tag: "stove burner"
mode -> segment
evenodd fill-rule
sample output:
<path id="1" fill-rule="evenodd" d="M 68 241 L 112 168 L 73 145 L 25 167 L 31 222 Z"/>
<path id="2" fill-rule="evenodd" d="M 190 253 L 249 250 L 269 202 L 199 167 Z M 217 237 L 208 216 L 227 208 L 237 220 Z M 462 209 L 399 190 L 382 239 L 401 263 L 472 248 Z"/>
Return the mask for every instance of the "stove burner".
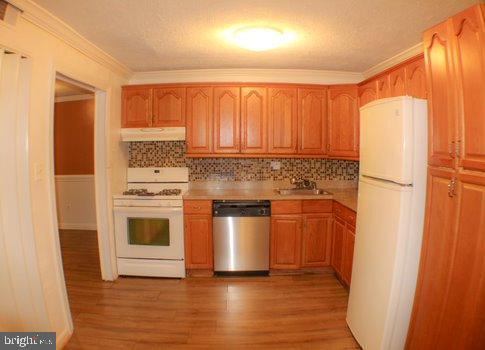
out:
<path id="1" fill-rule="evenodd" d="M 178 189 L 163 189 L 162 191 L 156 192 L 150 192 L 149 193 L 147 189 L 131 189 L 126 191 L 125 192 L 124 190 L 123 195 L 127 195 L 146 196 L 161 196 L 180 195 L 182 190 Z"/>

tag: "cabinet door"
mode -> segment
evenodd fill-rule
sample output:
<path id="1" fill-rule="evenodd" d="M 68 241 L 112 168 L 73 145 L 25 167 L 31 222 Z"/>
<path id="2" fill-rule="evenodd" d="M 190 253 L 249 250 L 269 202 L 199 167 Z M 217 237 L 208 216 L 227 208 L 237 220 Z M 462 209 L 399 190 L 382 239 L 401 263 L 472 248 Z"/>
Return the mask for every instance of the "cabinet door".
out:
<path id="1" fill-rule="evenodd" d="M 358 89 L 359 103 L 359 107 L 361 107 L 372 101 L 376 100 L 377 98 L 377 80 L 373 80 L 369 82 L 361 86 L 360 85 Z"/>
<path id="2" fill-rule="evenodd" d="M 456 141 L 460 143 L 461 155 L 459 159 L 460 166 L 470 169 L 485 171 L 485 46 L 485 26 L 483 16 L 478 5 L 461 12 L 452 18 L 454 43 L 454 55 L 457 81 L 459 88 L 458 100 L 459 110 L 458 114 L 461 138 Z"/>
<path id="3" fill-rule="evenodd" d="M 191 269 L 213 269 L 213 253 L 212 230 L 212 219 L 211 215 L 185 215 L 185 258 L 186 268 Z"/>
<path id="4" fill-rule="evenodd" d="M 333 87 L 329 88 L 328 125 L 328 144 L 327 149 L 330 156 L 358 158 L 359 154 L 359 114 L 357 100 L 357 86 L 348 86 L 344 87 Z"/>
<path id="5" fill-rule="evenodd" d="M 406 94 L 405 89 L 405 71 L 404 67 L 400 67 L 390 72 L 389 76 L 390 86 L 391 93 L 390 94 L 391 97 L 400 96 L 402 96 Z"/>
<path id="6" fill-rule="evenodd" d="M 240 87 L 216 87 L 214 90 L 214 153 L 240 153 Z"/>
<path id="7" fill-rule="evenodd" d="M 158 127 L 166 127 L 185 126 L 186 91 L 186 88 L 182 87 L 162 87 L 153 89 L 153 126 Z"/>
<path id="8" fill-rule="evenodd" d="M 413 314 L 408 335 L 407 349 L 435 349 L 441 319 L 443 310 L 446 303 L 446 290 L 453 261 L 452 257 L 456 238 L 455 232 L 457 207 L 455 198 L 451 197 L 449 191 L 449 185 L 453 175 L 452 171 L 430 168 L 428 172 L 426 215 L 420 262 L 420 269 L 414 303 Z"/>
<path id="9" fill-rule="evenodd" d="M 350 286 L 351 282 L 352 268 L 353 258 L 355 239 L 355 228 L 347 224 L 345 228 L 344 234 L 343 247 L 342 270 L 342 278 L 347 285 Z"/>
<path id="10" fill-rule="evenodd" d="M 187 89 L 187 128 L 186 133 L 187 153 L 212 153 L 212 138 L 213 128 L 212 124 L 213 120 L 213 89 L 210 87 L 196 87 Z"/>
<path id="11" fill-rule="evenodd" d="M 429 146 L 428 156 L 430 165 L 454 168 L 455 147 L 454 142 L 456 138 L 455 119 L 456 112 L 453 98 L 455 85 L 453 81 L 451 43 L 452 42 L 450 34 L 449 22 L 447 21 L 425 32 L 423 38 L 428 94 Z"/>
<path id="12" fill-rule="evenodd" d="M 326 105 L 327 99 L 327 93 L 326 89 L 302 89 L 298 89 L 298 128 L 299 132 L 298 143 L 298 151 L 302 154 L 325 154 L 326 146 L 326 117 L 327 109 Z"/>
<path id="13" fill-rule="evenodd" d="M 345 229 L 345 222 L 336 216 L 334 219 L 333 232 L 333 239 L 331 261 L 331 265 L 339 275 L 342 275 L 342 258 Z"/>
<path id="14" fill-rule="evenodd" d="M 241 153 L 251 153 L 262 154 L 267 153 L 268 147 L 268 129 L 267 106 L 267 89 L 264 87 L 241 87 Z"/>
<path id="15" fill-rule="evenodd" d="M 142 87 L 138 88 L 133 88 L 129 87 L 127 88 L 123 88 L 122 95 L 122 127 L 127 128 L 132 128 L 147 127 L 151 126 L 152 120 L 152 89 Z"/>
<path id="16" fill-rule="evenodd" d="M 377 78 L 377 98 L 380 99 L 384 98 L 391 97 L 391 93 L 390 80 L 389 74 L 384 75 Z"/>
<path id="17" fill-rule="evenodd" d="M 405 75 L 406 79 L 405 82 L 405 86 L 406 94 L 413 97 L 425 99 L 427 98 L 426 85 L 426 78 L 424 62 L 424 58 L 422 57 L 418 59 L 408 63 L 405 67 Z"/>
<path id="18" fill-rule="evenodd" d="M 302 252 L 302 265 L 307 267 L 316 266 L 327 266 L 330 264 L 332 229 L 332 214 L 307 214 L 303 216 L 303 229 Z"/>
<path id="19" fill-rule="evenodd" d="M 443 310 L 438 338 L 434 348 L 439 349 L 485 349 L 485 335 L 484 331 L 485 321 L 485 174 L 473 175 L 463 173 L 458 175 L 458 180 L 455 200 L 457 204 L 457 209 L 455 215 L 458 219 L 457 229 L 455 239 L 448 254 L 449 258 L 452 262 L 451 270 L 447 284 L 442 291 L 447 290 L 443 303 Z"/>
<path id="20" fill-rule="evenodd" d="M 296 88 L 268 88 L 269 98 L 269 153 L 289 154 L 293 154 L 297 152 L 297 134 L 298 130 L 297 119 L 297 92 Z"/>
<path id="21" fill-rule="evenodd" d="M 271 251 L 270 253 L 271 269 L 297 269 L 300 267 L 301 255 L 302 215 L 276 215 L 271 218 Z"/>

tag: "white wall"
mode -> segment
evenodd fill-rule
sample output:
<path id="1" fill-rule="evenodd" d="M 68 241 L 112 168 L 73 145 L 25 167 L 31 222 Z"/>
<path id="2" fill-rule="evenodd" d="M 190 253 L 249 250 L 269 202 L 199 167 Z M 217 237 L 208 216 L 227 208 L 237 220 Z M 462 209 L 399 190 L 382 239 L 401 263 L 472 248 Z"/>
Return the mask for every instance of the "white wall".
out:
<path id="1" fill-rule="evenodd" d="M 92 230 L 96 230 L 96 219 L 95 190 L 94 175 L 56 175 L 56 189 L 57 211 L 58 220 L 60 229 Z"/>
<path id="2" fill-rule="evenodd" d="M 0 45 L 25 55 L 31 58 L 32 68 L 29 120 L 29 137 L 28 144 L 30 175 L 30 184 L 31 198 L 32 218 L 34 226 L 34 236 L 39 274 L 41 282 L 40 291 L 44 305 L 41 309 L 47 310 L 47 316 L 35 325 L 36 331 L 56 331 L 60 347 L 67 340 L 70 332 L 69 310 L 64 307 L 65 297 L 65 288 L 59 256 L 59 244 L 55 211 L 55 205 L 53 173 L 53 160 L 51 139 L 53 124 L 53 102 L 55 75 L 56 71 L 72 78 L 107 91 L 108 112 L 107 119 L 108 131 L 106 135 L 108 142 L 107 167 L 109 186 L 109 199 L 113 191 L 118 192 L 123 189 L 125 180 L 124 176 L 127 163 L 127 148 L 119 141 L 121 88 L 131 72 L 74 32 L 61 22 L 55 20 L 51 15 L 28 0 L 11 0 L 15 5 L 25 11 L 14 27 L 0 22 Z M 109 230 L 113 240 L 113 220 L 110 214 L 109 221 Z M 37 286 L 32 286 L 32 293 L 38 293 Z"/>

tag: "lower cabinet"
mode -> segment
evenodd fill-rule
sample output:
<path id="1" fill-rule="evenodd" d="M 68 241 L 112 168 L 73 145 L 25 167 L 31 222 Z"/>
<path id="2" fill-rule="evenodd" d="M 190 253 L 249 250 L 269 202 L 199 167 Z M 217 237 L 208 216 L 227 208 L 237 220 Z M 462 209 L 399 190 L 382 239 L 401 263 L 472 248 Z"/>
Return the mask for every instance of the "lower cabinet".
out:
<path id="1" fill-rule="evenodd" d="M 330 265 L 330 259 L 332 234 L 332 214 L 304 214 L 303 217 L 302 253 L 302 267 L 317 267 Z"/>
<path id="2" fill-rule="evenodd" d="M 344 243 L 345 227 L 345 223 L 343 220 L 336 216 L 334 220 L 333 231 L 333 242 L 331 258 L 331 265 L 339 276 L 343 275 L 342 274 L 342 256 Z"/>
<path id="3" fill-rule="evenodd" d="M 185 264 L 187 269 L 213 269 L 213 253 L 212 224 L 211 201 L 184 201 L 184 222 L 185 244 Z"/>
<path id="4" fill-rule="evenodd" d="M 355 238 L 355 212 L 335 202 L 334 207 L 333 238 L 331 261 L 331 265 L 341 280 L 350 287 L 351 280 Z"/>
<path id="5" fill-rule="evenodd" d="M 296 269 L 300 268 L 301 254 L 302 218 L 301 215 L 274 215 L 271 219 L 271 241 L 270 268 L 275 269 Z"/>
<path id="6" fill-rule="evenodd" d="M 270 269 L 294 269 L 314 267 L 321 267 L 330 265 L 332 237 L 332 223 L 333 219 L 332 208 L 332 200 L 299 200 L 291 201 L 288 200 L 284 201 L 272 201 Z"/>
<path id="7" fill-rule="evenodd" d="M 344 232 L 342 262 L 341 275 L 343 280 L 346 284 L 350 286 L 351 280 L 352 268 L 354 248 L 355 238 L 355 228 L 347 224 Z"/>

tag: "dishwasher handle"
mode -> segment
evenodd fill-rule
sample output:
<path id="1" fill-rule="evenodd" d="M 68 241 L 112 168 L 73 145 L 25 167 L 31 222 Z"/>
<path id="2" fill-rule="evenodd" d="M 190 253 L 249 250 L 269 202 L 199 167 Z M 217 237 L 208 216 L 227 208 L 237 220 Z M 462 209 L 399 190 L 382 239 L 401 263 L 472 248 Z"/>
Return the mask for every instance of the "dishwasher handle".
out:
<path id="1" fill-rule="evenodd" d="M 256 201 L 213 201 L 213 217 L 265 217 L 271 215 L 271 208 L 270 201 L 260 200 Z"/>

